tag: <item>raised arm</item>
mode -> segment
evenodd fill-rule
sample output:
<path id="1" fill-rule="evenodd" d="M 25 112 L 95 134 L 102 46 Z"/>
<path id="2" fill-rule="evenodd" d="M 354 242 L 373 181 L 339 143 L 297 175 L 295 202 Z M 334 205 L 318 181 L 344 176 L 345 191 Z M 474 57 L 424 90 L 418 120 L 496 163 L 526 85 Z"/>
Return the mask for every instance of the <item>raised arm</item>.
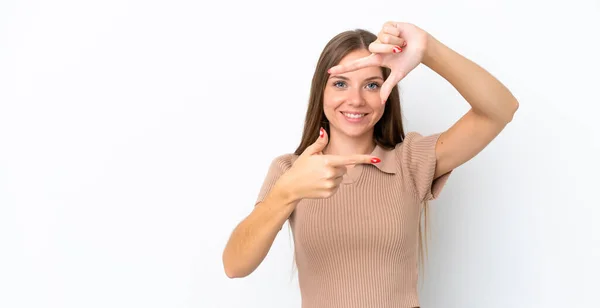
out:
<path id="1" fill-rule="evenodd" d="M 397 22 L 386 22 L 379 33 L 376 41 L 370 44 L 369 49 L 373 54 L 347 64 L 334 66 L 328 71 L 332 74 L 339 74 L 371 66 L 381 66 L 391 68 L 391 73 L 382 86 L 380 92 L 382 103 L 386 103 L 393 87 L 418 65 L 422 63 L 430 68 L 451 83 L 472 107 L 468 112 L 438 138 L 436 146 L 436 170 L 433 178 L 437 178 L 471 159 L 485 148 L 503 129 L 512 119 L 518 107 L 518 102 L 506 87 L 484 69 L 447 47 L 429 34 L 413 24 Z"/>
<path id="2" fill-rule="evenodd" d="M 504 85 L 485 70 L 478 65 L 449 48 L 428 34 L 428 40 L 422 63 L 430 68 L 452 84 L 471 106 L 471 109 L 446 131 L 441 134 L 437 142 L 436 148 L 437 164 L 434 178 L 441 176 L 471 159 L 485 148 L 504 128 L 512 119 L 519 106 L 518 101 Z"/>

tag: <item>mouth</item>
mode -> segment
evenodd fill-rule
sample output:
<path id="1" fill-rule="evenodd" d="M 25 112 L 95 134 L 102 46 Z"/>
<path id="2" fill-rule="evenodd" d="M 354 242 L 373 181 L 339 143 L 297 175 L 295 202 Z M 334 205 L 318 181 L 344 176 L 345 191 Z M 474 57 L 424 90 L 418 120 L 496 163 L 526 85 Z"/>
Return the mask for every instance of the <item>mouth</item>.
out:
<path id="1" fill-rule="evenodd" d="M 344 111 L 340 112 L 348 121 L 353 122 L 358 122 L 365 117 L 369 113 L 365 113 L 347 112 L 342 112 Z"/>

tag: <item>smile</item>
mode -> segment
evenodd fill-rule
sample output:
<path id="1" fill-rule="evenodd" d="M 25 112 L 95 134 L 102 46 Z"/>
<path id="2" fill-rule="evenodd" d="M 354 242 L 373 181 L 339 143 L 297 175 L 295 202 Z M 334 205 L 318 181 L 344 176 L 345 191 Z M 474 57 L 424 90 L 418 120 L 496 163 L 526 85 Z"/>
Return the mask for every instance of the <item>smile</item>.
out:
<path id="1" fill-rule="evenodd" d="M 358 119 L 363 117 L 367 114 L 365 113 L 350 113 L 342 112 L 342 114 L 346 117 L 353 119 Z"/>
<path id="2" fill-rule="evenodd" d="M 362 121 L 368 113 L 364 113 L 346 112 L 340 112 L 344 117 L 345 120 L 352 123 L 361 123 Z"/>

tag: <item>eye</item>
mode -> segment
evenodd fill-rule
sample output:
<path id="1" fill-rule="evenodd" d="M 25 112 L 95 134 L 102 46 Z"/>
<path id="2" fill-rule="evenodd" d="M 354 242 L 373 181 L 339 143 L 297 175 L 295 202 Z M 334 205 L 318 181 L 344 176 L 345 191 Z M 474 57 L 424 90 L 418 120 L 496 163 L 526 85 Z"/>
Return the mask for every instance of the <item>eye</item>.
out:
<path id="1" fill-rule="evenodd" d="M 375 90 L 379 88 L 381 86 L 378 83 L 374 82 L 373 83 L 369 83 L 367 86 L 367 88 L 369 88 L 371 90 Z"/>
<path id="2" fill-rule="evenodd" d="M 346 86 L 345 82 L 341 81 L 336 81 L 333 83 L 334 87 L 338 87 L 339 88 L 344 87 Z"/>

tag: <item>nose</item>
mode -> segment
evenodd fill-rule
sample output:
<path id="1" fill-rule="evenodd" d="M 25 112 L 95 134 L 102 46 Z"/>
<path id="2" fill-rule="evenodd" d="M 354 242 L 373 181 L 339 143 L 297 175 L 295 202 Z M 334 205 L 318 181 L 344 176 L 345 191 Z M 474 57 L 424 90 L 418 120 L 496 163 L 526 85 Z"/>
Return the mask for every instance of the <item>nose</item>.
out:
<path id="1" fill-rule="evenodd" d="M 346 99 L 349 106 L 358 107 L 362 106 L 366 104 L 366 102 L 363 96 L 363 94 L 360 88 L 352 88 L 354 89 L 350 89 L 347 93 L 348 95 Z"/>

